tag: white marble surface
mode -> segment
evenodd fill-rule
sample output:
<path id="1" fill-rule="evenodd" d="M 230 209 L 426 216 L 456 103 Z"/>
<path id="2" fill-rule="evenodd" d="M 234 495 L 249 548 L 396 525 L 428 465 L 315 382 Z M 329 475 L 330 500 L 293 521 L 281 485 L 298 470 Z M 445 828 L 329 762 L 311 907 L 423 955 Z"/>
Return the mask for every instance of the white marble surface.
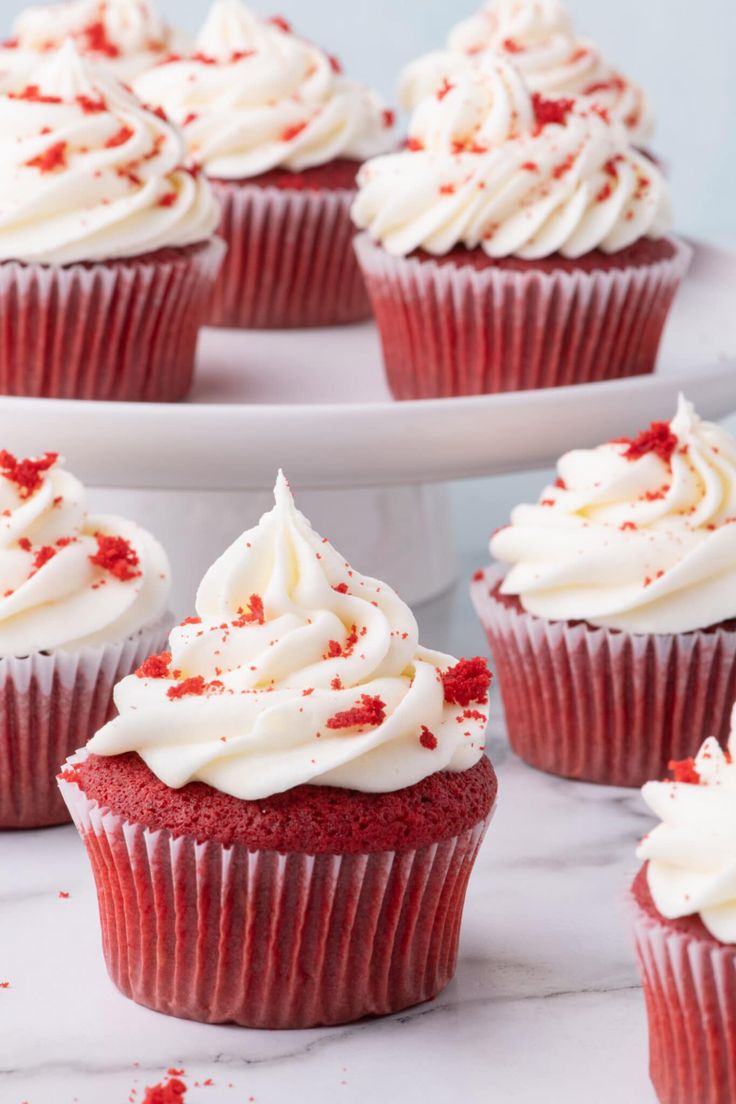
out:
<path id="1" fill-rule="evenodd" d="M 268 1033 L 196 1025 L 163 1017 L 129 1003 L 109 984 L 100 953 L 94 892 L 83 848 L 72 828 L 0 835 L 0 980 L 11 984 L 0 990 L 0 1104 L 141 1104 L 145 1086 L 159 1082 L 169 1066 L 186 1070 L 187 1104 L 326 1104 L 371 1104 L 378 1101 L 480 1104 L 613 1104 L 654 1101 L 646 1073 L 646 1031 L 643 1005 L 626 924 L 624 898 L 636 865 L 632 850 L 649 823 L 637 793 L 571 784 L 540 775 L 517 761 L 505 747 L 496 695 L 489 750 L 500 774 L 500 804 L 470 886 L 457 978 L 437 1001 L 394 1018 L 342 1028 L 293 1033 Z M 520 492 L 519 478 L 465 486 L 458 498 L 464 576 L 481 563 L 490 518 L 503 515 Z M 467 655 L 483 650 L 483 638 L 469 607 L 464 580 L 452 597 L 422 612 L 425 641 Z"/>

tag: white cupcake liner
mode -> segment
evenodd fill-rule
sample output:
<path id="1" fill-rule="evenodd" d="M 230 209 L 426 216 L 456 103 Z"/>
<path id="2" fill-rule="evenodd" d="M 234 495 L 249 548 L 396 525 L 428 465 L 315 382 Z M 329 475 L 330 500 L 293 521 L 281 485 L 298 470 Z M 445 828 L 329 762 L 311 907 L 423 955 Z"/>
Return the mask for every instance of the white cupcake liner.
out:
<path id="1" fill-rule="evenodd" d="M 649 780 L 666 777 L 669 762 L 695 756 L 707 736 L 727 740 L 736 692 L 736 632 L 720 628 L 676 635 L 636 635 L 579 623 L 551 622 L 500 602 L 491 593 L 504 576 L 504 570 L 491 567 L 471 585 L 472 599 L 489 641 L 504 705 L 511 748 L 530 765 L 555 775 L 612 785 L 639 787 Z"/>
<path id="2" fill-rule="evenodd" d="M 435 398 L 542 388 L 614 379 L 653 372 L 663 329 L 672 301 L 692 259 L 692 248 L 676 238 L 667 239 L 676 252 L 669 258 L 635 267 L 588 271 L 518 271 L 492 266 L 482 268 L 415 257 L 394 257 L 363 233 L 354 242 L 380 331 L 388 382 L 396 399 Z"/>
<path id="3" fill-rule="evenodd" d="M 650 1074 L 661 1104 L 732 1104 L 736 1099 L 736 946 L 718 944 L 674 929 L 664 919 L 660 924 L 633 901 L 635 912 L 634 933 L 648 1015 L 650 1054 Z"/>
<path id="4" fill-rule="evenodd" d="M 358 322 L 370 317 L 371 310 L 366 290 L 353 250 L 354 228 L 349 214 L 355 193 L 347 189 L 297 190 L 218 180 L 211 182 L 222 207 L 222 220 L 219 232 L 228 243 L 228 253 L 217 284 L 208 321 L 209 325 L 237 328 L 287 328 L 328 326 Z"/>
<path id="5" fill-rule="evenodd" d="M 61 775 L 59 787 L 87 849 L 97 886 L 104 956 L 111 979 L 124 994 L 141 1005 L 184 1019 L 274 1029 L 302 1028 L 351 1022 L 366 1016 L 388 1014 L 431 999 L 445 987 L 455 972 L 462 914 L 468 880 L 490 818 L 454 838 L 408 852 L 312 855 L 250 850 L 240 843 L 229 847 L 131 823 L 85 796 L 77 782 Z M 81 760 L 73 755 L 69 767 Z"/>
<path id="6" fill-rule="evenodd" d="M 113 692 L 116 683 L 137 669 L 148 656 L 158 652 L 165 646 L 173 619 L 167 616 L 121 642 L 84 648 L 77 652 L 56 652 L 25 657 L 0 659 L 0 829 L 41 827 L 68 822 L 68 813 L 58 791 L 56 777 L 62 765 L 71 752 L 83 745 L 114 715 Z"/>

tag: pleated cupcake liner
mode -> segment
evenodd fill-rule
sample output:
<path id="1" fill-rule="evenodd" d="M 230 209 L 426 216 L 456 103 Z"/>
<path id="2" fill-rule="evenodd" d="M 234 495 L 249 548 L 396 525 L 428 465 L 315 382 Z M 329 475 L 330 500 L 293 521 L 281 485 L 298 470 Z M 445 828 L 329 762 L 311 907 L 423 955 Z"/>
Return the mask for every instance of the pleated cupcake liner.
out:
<path id="1" fill-rule="evenodd" d="M 150 256 L 109 262 L 48 266 L 11 261 L 0 263 L 0 394 L 33 397 L 121 401 L 171 402 L 183 399 L 191 389 L 198 336 L 225 247 L 218 238 L 198 246 L 160 251 Z"/>
<path id="2" fill-rule="evenodd" d="M 492 567 L 472 584 L 472 599 L 488 639 L 504 705 L 509 741 L 514 752 L 530 765 L 554 775 L 603 784 L 634 787 L 666 776 L 669 762 L 695 756 L 707 736 L 727 740 L 736 692 L 736 633 L 722 628 L 677 635 L 636 635 L 579 623 L 551 622 L 499 601 L 492 593 L 505 573 Z"/>
<path id="3" fill-rule="evenodd" d="M 270 1029 L 290 1029 L 339 1024 L 399 1011 L 435 997 L 454 976 L 464 901 L 470 873 L 488 825 L 488 819 L 456 837 L 414 851 L 367 854 L 307 854 L 252 851 L 239 842 L 229 847 L 128 822 L 84 794 L 78 783 L 62 776 L 58 785 L 87 849 L 97 888 L 104 955 L 110 977 L 123 994 L 141 1005 L 178 1018 Z"/>
<path id="4" fill-rule="evenodd" d="M 212 181 L 223 213 L 219 232 L 228 244 L 228 252 L 215 291 L 208 319 L 209 325 L 234 328 L 290 328 L 331 326 L 358 322 L 370 317 L 371 307 L 353 249 L 355 230 L 349 214 L 355 191 L 342 189 L 301 191 L 237 182 Z"/>
<path id="5" fill-rule="evenodd" d="M 26 657 L 0 659 L 0 829 L 38 828 L 69 822 L 69 814 L 59 792 L 56 777 L 67 757 L 86 742 L 114 715 L 113 690 L 117 682 L 134 671 L 150 655 L 161 651 L 167 640 L 172 619 L 166 618 L 121 642 L 84 648 L 77 652 L 40 653 Z"/>
<path id="6" fill-rule="evenodd" d="M 674 929 L 663 919 L 660 924 L 632 898 L 634 933 L 646 1004 L 649 1032 L 650 1076 L 661 1104 L 732 1104 L 736 1099 L 736 948 L 731 945 L 720 945 Z"/>
<path id="7" fill-rule="evenodd" d="M 654 372 L 664 325 L 675 295 L 689 265 L 693 252 L 687 244 L 671 238 L 674 256 L 644 266 L 597 271 L 521 272 L 491 266 L 481 269 L 413 257 L 395 258 L 363 233 L 354 242 L 380 332 L 388 382 L 395 399 L 439 398 L 554 387 L 608 380 Z"/>

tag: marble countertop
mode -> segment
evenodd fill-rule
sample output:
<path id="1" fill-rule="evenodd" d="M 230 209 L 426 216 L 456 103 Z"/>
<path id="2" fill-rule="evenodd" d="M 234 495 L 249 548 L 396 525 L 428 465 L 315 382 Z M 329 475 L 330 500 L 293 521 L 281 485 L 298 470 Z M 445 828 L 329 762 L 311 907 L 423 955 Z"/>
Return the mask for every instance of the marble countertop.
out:
<path id="1" fill-rule="evenodd" d="M 457 977 L 437 1001 L 388 1019 L 308 1032 L 270 1033 L 198 1025 L 161 1016 L 130 1003 L 108 981 L 100 951 L 94 889 L 83 848 L 73 828 L 0 834 L 0 981 L 10 985 L 0 989 L 0 1104 L 140 1104 L 146 1087 L 160 1082 L 169 1068 L 185 1070 L 186 1104 L 326 1104 L 371 1104 L 375 1101 L 481 1104 L 535 1104 L 544 1100 L 572 1104 L 647 1104 L 655 1099 L 648 1081 L 645 1013 L 626 921 L 625 893 L 636 868 L 634 845 L 650 824 L 638 793 L 569 783 L 529 770 L 507 750 L 496 691 L 488 749 L 500 775 L 500 804 L 470 884 Z M 462 583 L 454 594 L 420 611 L 425 644 L 466 655 L 486 650 Z M 483 537 L 488 526 L 488 489 L 482 484 L 469 484 L 458 503 L 466 520 L 483 516 Z M 463 579 L 482 562 L 482 541 L 469 520 L 463 530 Z M 506 480 L 502 493 L 513 500 L 516 485 Z"/>

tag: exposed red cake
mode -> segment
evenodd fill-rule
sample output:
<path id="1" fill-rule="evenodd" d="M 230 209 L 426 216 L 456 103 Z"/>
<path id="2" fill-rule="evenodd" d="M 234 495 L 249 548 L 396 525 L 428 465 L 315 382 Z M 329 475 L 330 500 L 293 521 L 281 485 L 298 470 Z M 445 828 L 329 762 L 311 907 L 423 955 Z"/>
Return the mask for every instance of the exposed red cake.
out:
<path id="1" fill-rule="evenodd" d="M 638 873 L 633 884 L 632 891 L 636 902 L 646 915 L 656 922 L 668 926 L 672 930 L 706 942 L 718 947 L 723 945 L 709 933 L 698 914 L 672 920 L 664 917 L 659 911 L 652 897 L 647 878 L 647 872 L 648 864 L 645 864 Z"/>
<path id="2" fill-rule="evenodd" d="M 516 257 L 492 258 L 481 248 L 472 250 L 459 246 L 442 256 L 435 256 L 422 250 L 416 251 L 412 256 L 424 261 L 433 261 L 441 266 L 471 267 L 476 270 L 495 269 L 519 272 L 584 272 L 607 271 L 644 266 L 674 257 L 676 250 L 670 239 L 641 239 L 624 249 L 610 254 L 597 249 L 575 259 L 566 258 L 559 254 L 537 259 L 527 260 Z"/>
<path id="3" fill-rule="evenodd" d="M 337 190 L 354 190 L 356 186 L 356 179 L 362 163 L 347 159 L 336 159 L 326 164 L 297 171 L 280 168 L 237 182 L 243 185 L 255 185 L 261 187 L 274 187 L 285 190 L 308 191 Z"/>
<path id="4" fill-rule="evenodd" d="M 511 749 L 530 765 L 558 776 L 611 785 L 638 787 L 652 779 L 666 777 L 669 762 L 694 756 L 708 735 L 727 741 L 736 689 L 736 622 L 731 621 L 698 632 L 675 635 L 639 635 L 591 626 L 584 622 L 552 622 L 526 612 L 517 597 L 500 595 L 501 568 L 491 567 L 475 576 L 470 593 L 488 639 L 503 700 Z"/>
<path id="5" fill-rule="evenodd" d="M 414 786 L 389 794 L 366 794 L 338 788 L 305 785 L 260 801 L 244 801 L 195 782 L 175 791 L 159 780 L 136 753 L 112 757 L 92 756 L 65 774 L 77 781 L 87 797 L 112 810 L 126 820 L 155 830 L 165 828 L 175 835 L 188 835 L 199 841 L 215 840 L 226 847 L 238 842 L 253 850 L 324 854 L 349 854 L 412 850 L 456 836 L 486 818 L 497 794 L 497 779 L 486 757 L 467 772 L 437 772 Z"/>

